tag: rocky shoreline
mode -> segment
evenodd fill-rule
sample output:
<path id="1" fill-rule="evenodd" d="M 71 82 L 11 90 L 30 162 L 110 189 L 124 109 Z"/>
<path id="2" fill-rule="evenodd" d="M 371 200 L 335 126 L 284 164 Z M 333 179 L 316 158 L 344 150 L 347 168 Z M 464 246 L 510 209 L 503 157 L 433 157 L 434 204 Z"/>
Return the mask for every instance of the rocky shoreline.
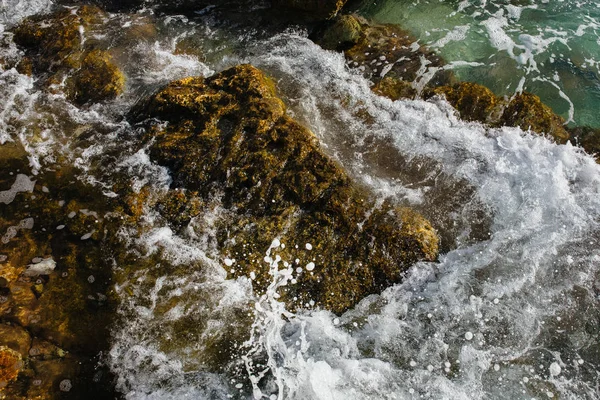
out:
<path id="1" fill-rule="evenodd" d="M 418 261 L 435 261 L 438 256 L 438 234 L 428 221 L 413 210 L 379 199 L 348 177 L 342 167 L 323 153 L 313 133 L 289 116 L 272 80 L 252 65 L 238 65 L 207 78 L 192 77 L 172 82 L 138 104 L 128 116 L 131 124 L 144 131 L 139 148 L 147 148 L 152 161 L 170 170 L 173 182 L 167 193 L 150 193 L 118 187 L 115 200 L 76 180 L 78 171 L 65 164 L 51 173 L 32 176 L 25 149 L 16 143 L 2 144 L 0 187 L 0 249 L 0 399 L 115 398 L 111 374 L 101 364 L 101 353 L 107 352 L 118 299 L 114 291 L 115 282 L 126 286 L 127 279 L 152 264 L 151 260 L 139 261 L 115 235 L 124 226 L 137 230 L 143 223 L 141 219 L 145 206 L 156 210 L 176 232 L 188 228 L 200 235 L 206 227 L 189 223 L 218 197 L 226 217 L 214 223 L 216 244 L 228 278 L 250 278 L 258 296 L 265 293 L 273 278 L 262 260 L 276 238 L 280 267 L 289 271 L 290 284 L 277 292 L 290 311 L 318 307 L 341 314 L 363 298 L 402 280 L 403 272 Z M 344 12 L 344 1 L 318 0 L 307 2 L 278 0 L 273 6 L 298 10 L 313 17 L 311 38 L 323 48 L 344 53 L 350 68 L 356 68 L 373 83 L 372 91 L 393 100 L 444 97 L 464 120 L 482 123 L 489 127 L 512 126 L 550 136 L 558 143 L 575 142 L 591 154 L 599 151 L 599 129 L 570 127 L 534 94 L 522 93 L 509 99 L 496 96 L 484 86 L 456 80 L 439 56 L 426 48 L 410 46 L 414 38 L 397 26 L 372 24 L 361 18 Z M 51 15 L 30 17 L 13 29 L 14 41 L 24 53 L 19 61 L 1 60 L 4 66 L 35 77 L 37 86 L 51 93 L 64 94 L 74 105 L 85 107 L 115 99 L 126 90 L 127 81 L 110 48 L 81 34 L 101 27 L 107 13 L 94 5 L 60 9 Z M 430 68 L 431 75 L 423 75 L 423 66 Z M 211 351 L 224 343 L 216 341 Z M 114 272 L 115 261 L 121 270 Z"/>

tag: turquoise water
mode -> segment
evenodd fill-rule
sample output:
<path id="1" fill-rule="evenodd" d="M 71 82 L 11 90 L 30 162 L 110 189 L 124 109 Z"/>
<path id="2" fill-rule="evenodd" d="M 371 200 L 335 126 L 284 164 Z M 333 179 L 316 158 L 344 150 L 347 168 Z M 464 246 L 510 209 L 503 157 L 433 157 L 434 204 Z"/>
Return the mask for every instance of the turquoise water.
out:
<path id="1" fill-rule="evenodd" d="M 595 0 L 465 0 L 461 1 L 419 0 L 385 0 L 361 6 L 359 13 L 380 23 L 396 23 L 412 32 L 421 44 L 425 44 L 437 50 L 451 65 L 460 80 L 477 82 L 490 87 L 496 94 L 509 96 L 522 89 L 534 93 L 572 124 L 600 127 L 600 114 L 596 111 L 600 103 L 600 3 Z"/>

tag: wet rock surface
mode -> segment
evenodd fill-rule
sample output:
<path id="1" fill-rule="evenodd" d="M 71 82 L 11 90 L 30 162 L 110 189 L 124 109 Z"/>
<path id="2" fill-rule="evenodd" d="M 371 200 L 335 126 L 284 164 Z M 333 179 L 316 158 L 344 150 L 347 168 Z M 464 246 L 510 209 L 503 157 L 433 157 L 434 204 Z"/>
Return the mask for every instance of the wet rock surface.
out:
<path id="1" fill-rule="evenodd" d="M 112 60 L 110 52 L 100 46 L 97 40 L 93 39 L 93 32 L 102 25 L 106 16 L 102 10 L 93 6 L 82 6 L 75 8 L 66 8 L 46 16 L 36 16 L 26 19 L 13 29 L 15 43 L 25 50 L 25 58 L 19 63 L 18 68 L 25 73 L 41 78 L 40 83 L 54 91 L 64 85 L 62 89 L 70 100 L 79 105 L 113 99 L 123 92 L 125 80 L 124 76 Z"/>
<path id="2" fill-rule="evenodd" d="M 475 83 L 467 82 L 456 82 L 452 72 L 444 69 L 444 61 L 432 51 L 416 44 L 416 39 L 407 32 L 394 25 L 380 25 L 372 24 L 360 17 L 353 15 L 341 15 L 313 33 L 313 39 L 325 49 L 343 51 L 351 67 L 358 68 L 373 84 L 373 92 L 394 100 L 421 97 L 428 99 L 435 95 L 443 96 L 458 112 L 461 118 L 468 121 L 475 121 L 494 126 L 512 126 L 542 134 L 546 134 L 559 143 L 565 143 L 571 138 L 564 125 L 564 119 L 556 114 L 535 95 L 527 92 L 518 94 L 509 99 L 499 97 L 486 87 Z"/>
<path id="3" fill-rule="evenodd" d="M 10 375 L 0 392 L 0 398 L 24 399 L 80 398 L 92 395 L 96 398 L 112 398 L 112 390 L 106 379 L 107 370 L 97 368 L 98 354 L 107 348 L 110 323 L 113 317 L 114 305 L 110 299 L 111 271 L 107 259 L 100 248 L 100 244 L 108 229 L 103 214 L 107 206 L 102 197 L 95 190 L 77 182 L 73 169 L 64 167 L 36 175 L 30 174 L 25 151 L 16 143 L 3 145 L 6 151 L 0 158 L 0 169 L 5 172 L 0 178 L 0 273 L 0 357 L 19 360 L 18 368 L 2 362 L 0 374 Z M 59 383 L 67 379 L 72 383 L 68 391 L 62 390 Z"/>
<path id="4" fill-rule="evenodd" d="M 564 124 L 564 119 L 553 112 L 549 107 L 542 103 L 538 96 L 526 92 L 518 94 L 509 99 L 498 97 L 486 87 L 478 84 L 467 82 L 463 82 L 450 86 L 442 86 L 431 89 L 425 94 L 426 98 L 436 95 L 441 95 L 457 110 L 461 118 L 468 121 L 475 121 L 497 127 L 502 126 L 511 126 L 547 135 L 559 143 L 565 143 L 569 140 L 570 136 Z"/>
<path id="5" fill-rule="evenodd" d="M 285 245 L 276 249 L 282 265 L 294 273 L 297 282 L 284 287 L 280 293 L 292 310 L 317 305 L 336 312 L 342 312 L 365 296 L 401 280 L 402 272 L 416 261 L 436 259 L 438 242 L 435 231 L 425 219 L 411 210 L 380 202 L 350 181 L 341 168 L 320 150 L 316 136 L 287 116 L 283 102 L 276 97 L 274 85 L 262 72 L 249 65 L 241 65 L 208 78 L 188 78 L 171 83 L 136 112 L 136 119 L 153 118 L 168 122 L 167 126 L 155 125 L 148 132 L 151 159 L 170 168 L 174 180 L 172 188 L 197 192 L 198 205 L 218 199 L 224 209 L 223 217 L 214 222 L 219 249 L 231 277 L 244 276 L 252 278 L 259 294 L 273 281 L 263 259 L 274 238 Z M 167 212 L 166 217 L 179 225 L 178 214 Z M 193 228 L 199 232 L 207 228 L 199 225 Z"/>
<path id="6" fill-rule="evenodd" d="M 340 15 L 313 33 L 312 38 L 325 49 L 343 51 L 351 67 L 356 68 L 368 79 L 374 83 L 374 90 L 394 100 L 401 98 L 412 97 L 419 93 L 427 86 L 436 86 L 443 85 L 453 82 L 453 77 L 451 73 L 443 69 L 444 61 L 432 51 L 422 46 L 416 45 L 416 39 L 406 31 L 395 25 L 382 25 L 372 24 L 363 18 L 355 15 Z"/>

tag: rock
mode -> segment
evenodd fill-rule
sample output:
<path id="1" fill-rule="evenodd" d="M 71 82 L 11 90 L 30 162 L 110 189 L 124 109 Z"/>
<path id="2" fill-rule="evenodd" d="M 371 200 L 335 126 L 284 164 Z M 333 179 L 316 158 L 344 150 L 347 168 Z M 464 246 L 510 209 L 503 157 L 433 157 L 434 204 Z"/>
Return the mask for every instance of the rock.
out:
<path id="1" fill-rule="evenodd" d="M 27 330 L 18 325 L 10 324 L 0 323 L 0 346 L 9 348 L 21 354 L 22 357 L 28 354 L 31 344 L 31 338 Z"/>
<path id="2" fill-rule="evenodd" d="M 151 125 L 147 133 L 151 158 L 171 170 L 174 188 L 197 192 L 197 208 L 217 197 L 227 214 L 214 222 L 219 250 L 231 277 L 253 277 L 255 290 L 263 294 L 272 280 L 264 255 L 276 237 L 284 245 L 271 249 L 281 258 L 280 267 L 289 269 L 298 283 L 285 286 L 279 292 L 292 310 L 314 304 L 338 312 L 346 310 L 368 294 L 379 292 L 388 285 L 400 281 L 402 272 L 416 261 L 437 258 L 438 242 L 436 233 L 428 222 L 415 212 L 385 202 L 379 206 L 373 197 L 351 181 L 340 167 L 321 151 L 316 137 L 308 130 L 287 116 L 283 102 L 276 95 L 273 83 L 259 70 L 249 65 L 241 65 L 208 78 L 194 77 L 173 82 L 161 90 L 132 115 L 134 119 L 159 119 L 169 124 Z M 166 208 L 165 217 L 178 222 L 180 206 L 174 206 L 172 216 Z M 192 227 L 198 231 L 205 228 L 199 224 Z"/>
<path id="3" fill-rule="evenodd" d="M 590 154 L 596 155 L 596 159 L 600 161 L 599 154 L 600 156 L 600 129 L 596 128 L 586 127 L 576 127 L 568 130 L 574 140 Z"/>
<path id="4" fill-rule="evenodd" d="M 424 97 L 429 97 L 434 94 L 441 95 L 459 112 L 461 118 L 468 121 L 478 121 L 484 123 L 494 122 L 498 120 L 498 109 L 502 110 L 502 100 L 497 97 L 494 93 L 485 86 L 469 82 L 462 82 L 452 86 L 442 86 L 432 89 L 430 93 Z"/>
<path id="5" fill-rule="evenodd" d="M 533 94 L 524 92 L 520 94 L 515 95 L 506 107 L 500 119 L 499 124 L 503 125 L 520 127 L 524 130 L 531 130 L 538 133 L 546 134 L 550 136 L 559 143 L 566 143 L 569 138 L 569 134 L 564 126 L 564 119 L 556 114 L 546 105 L 542 103 L 539 97 Z"/>
<path id="6" fill-rule="evenodd" d="M 315 32 L 310 36 L 316 43 L 329 50 L 344 51 L 349 65 L 362 71 L 363 75 L 374 83 L 374 90 L 394 100 L 406 97 L 413 98 L 415 93 L 420 93 L 427 85 L 436 86 L 450 83 L 453 79 L 451 72 L 443 69 L 444 61 L 432 51 L 417 44 L 417 39 L 396 25 L 389 24 L 383 25 L 373 24 L 361 17 L 353 15 L 341 15 Z M 424 65 L 432 74 L 422 73 Z M 411 84 L 412 90 L 407 87 Z"/>
<path id="7" fill-rule="evenodd" d="M 13 29 L 15 43 L 23 48 L 34 57 L 34 72 L 44 72 L 66 67 L 77 68 L 80 64 L 80 59 L 82 50 L 82 36 L 80 28 L 86 31 L 101 23 L 104 15 L 99 8 L 91 6 L 83 6 L 73 10 L 66 8 L 50 15 L 34 16 L 26 19 Z"/>
<path id="8" fill-rule="evenodd" d="M 23 365 L 20 354 L 12 349 L 2 346 L 0 346 L 0 389 L 4 388 L 12 381 L 16 379 Z"/>
<path id="9" fill-rule="evenodd" d="M 68 96 L 77 104 L 83 104 L 87 102 L 93 103 L 115 98 L 124 91 L 125 79 L 121 71 L 112 63 L 110 53 L 100 50 L 92 50 L 86 54 L 82 61 L 81 68 L 75 72 L 67 83 L 70 87 L 67 91 Z"/>
<path id="10" fill-rule="evenodd" d="M 327 28 L 325 28 L 319 39 L 319 45 L 328 50 L 346 50 L 356 45 L 360 40 L 363 33 L 363 28 L 356 17 L 349 15 L 341 15 L 328 24 Z"/>
<path id="11" fill-rule="evenodd" d="M 347 0 L 273 0 L 273 6 L 279 8 L 288 8 L 306 13 L 314 19 L 325 19 L 334 17 L 343 7 Z"/>
<path id="12" fill-rule="evenodd" d="M 564 126 L 564 119 L 553 112 L 549 107 L 542 103 L 538 96 L 526 92 L 516 95 L 509 100 L 498 97 L 485 86 L 469 82 L 462 82 L 451 86 L 440 86 L 427 90 L 424 94 L 425 100 L 435 95 L 442 95 L 458 111 L 461 118 L 468 121 L 476 121 L 496 127 L 503 126 L 509 126 L 518 127 L 541 134 L 546 134 L 553 138 L 557 143 L 566 143 L 571 136 Z"/>
<path id="13" fill-rule="evenodd" d="M 85 37 L 102 23 L 106 16 L 99 8 L 92 6 L 82 6 L 72 9 L 66 8 L 49 15 L 29 17 L 13 29 L 15 43 L 25 50 L 26 56 L 19 65 L 22 72 L 42 78 L 42 83 L 49 87 L 53 85 L 60 87 L 66 80 L 66 91 L 70 100 L 79 105 L 113 99 L 123 92 L 125 77 L 115 64 L 107 51 L 97 48 L 94 39 Z"/>
<path id="14" fill-rule="evenodd" d="M 413 99 L 417 97 L 417 92 L 410 82 L 390 77 L 385 77 L 379 81 L 372 89 L 376 94 L 386 97 L 392 100 L 405 99 Z"/>
<path id="15" fill-rule="evenodd" d="M 0 344 L 19 353 L 26 364 L 17 380 L 9 383 L 0 397 L 6 393 L 7 398 L 57 398 L 59 391 L 58 382 L 63 379 L 77 379 L 80 384 L 74 384 L 72 393 L 79 393 L 72 398 L 84 398 L 83 393 L 110 391 L 110 385 L 102 389 L 102 383 L 93 383 L 98 352 L 107 350 L 110 324 L 115 312 L 108 294 L 112 270 L 102 249 L 103 240 L 113 228 L 104 216 L 105 211 L 115 209 L 99 191 L 77 181 L 73 169 L 55 164 L 52 171 L 43 171 L 29 180 L 34 184 L 23 191 L 18 191 L 10 201 L 0 203 L 0 232 L 7 232 L 22 221 L 31 219 L 33 223 L 0 240 Z M 27 178 L 28 169 L 27 153 L 8 146 L 0 158 L 0 191 L 11 188 L 20 174 Z M 113 253 L 118 253 L 118 246 L 110 246 Z M 80 237 L 93 232 L 85 241 Z"/>
<path id="16" fill-rule="evenodd" d="M 516 126 L 542 134 L 547 134 L 559 143 L 565 143 L 570 137 L 564 126 L 564 120 L 557 115 L 536 96 L 530 93 L 518 94 L 510 100 L 499 98 L 485 86 L 470 82 L 454 83 L 455 79 L 451 72 L 443 68 L 444 61 L 432 51 L 416 44 L 416 39 L 396 25 L 378 25 L 369 23 L 363 18 L 353 15 L 342 15 L 318 29 L 311 35 L 312 39 L 325 49 L 343 51 L 350 66 L 360 69 L 365 77 L 374 83 L 372 90 L 376 93 L 394 100 L 405 98 L 412 99 L 419 96 L 427 99 L 435 95 L 442 95 L 459 113 L 461 118 L 470 121 L 476 121 L 493 126 Z M 427 68 L 429 72 L 423 73 L 423 67 Z"/>

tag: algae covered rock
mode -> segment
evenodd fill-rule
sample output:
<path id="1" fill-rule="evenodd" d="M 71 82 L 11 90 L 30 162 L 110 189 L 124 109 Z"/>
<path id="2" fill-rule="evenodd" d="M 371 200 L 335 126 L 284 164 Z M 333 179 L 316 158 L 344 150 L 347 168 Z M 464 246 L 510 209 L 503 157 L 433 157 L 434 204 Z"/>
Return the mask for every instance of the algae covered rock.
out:
<path id="1" fill-rule="evenodd" d="M 81 67 L 73 75 L 67 85 L 71 87 L 68 93 L 70 98 L 77 104 L 83 104 L 87 102 L 96 102 L 117 97 L 124 89 L 125 79 L 123 74 L 112 62 L 112 58 L 108 52 L 100 50 L 94 50 L 87 53 L 81 63 Z"/>
<path id="2" fill-rule="evenodd" d="M 158 119 L 169 124 L 154 124 L 148 131 L 150 158 L 170 169 L 173 179 L 173 189 L 193 190 L 201 200 L 212 203 L 216 197 L 224 210 L 214 223 L 219 251 L 231 277 L 245 276 L 251 278 L 258 293 L 263 293 L 273 280 L 273 261 L 277 263 L 294 278 L 278 292 L 292 309 L 316 305 L 341 313 L 364 297 L 400 280 L 402 272 L 418 260 L 435 260 L 437 253 L 438 237 L 429 222 L 415 212 L 386 203 L 377 204 L 373 196 L 353 183 L 339 166 L 322 152 L 316 138 L 310 131 L 287 116 L 284 104 L 276 95 L 273 83 L 259 70 L 249 65 L 241 65 L 208 78 L 194 77 L 173 82 L 156 94 L 135 113 L 136 119 Z M 167 213 L 165 218 L 177 220 L 178 216 Z M 206 228 L 199 224 L 192 227 L 198 231 Z M 271 253 L 271 259 L 264 259 L 268 248 Z"/>
<path id="3" fill-rule="evenodd" d="M 22 367 L 22 362 L 21 357 L 19 353 L 9 348 L 0 345 L 0 389 L 5 388 L 8 384 L 16 379 Z"/>
<path id="4" fill-rule="evenodd" d="M 497 118 L 498 107 L 501 107 L 502 100 L 497 97 L 494 93 L 485 86 L 469 82 L 462 82 L 452 86 L 442 86 L 434 88 L 428 95 L 436 94 L 444 96 L 449 103 L 458 111 L 462 119 L 469 121 L 478 121 L 484 123 L 494 122 Z"/>
<path id="5" fill-rule="evenodd" d="M 406 81 L 390 77 L 385 77 L 378 81 L 372 89 L 374 93 L 388 98 L 392 100 L 405 99 L 413 99 L 417 96 L 417 92 L 411 83 Z"/>
<path id="6" fill-rule="evenodd" d="M 114 63 L 108 51 L 97 47 L 96 41 L 86 35 L 100 27 L 106 16 L 99 8 L 92 6 L 82 6 L 75 8 L 65 8 L 47 16 L 34 16 L 26 19 L 13 29 L 14 42 L 25 50 L 26 56 L 20 64 L 22 72 L 42 78 L 41 82 L 47 86 L 61 86 L 66 81 L 65 91 L 70 100 L 77 104 L 92 103 L 113 99 L 122 93 L 124 88 L 124 76 Z"/>
<path id="7" fill-rule="evenodd" d="M 499 122 L 503 125 L 514 126 L 520 127 L 524 130 L 531 130 L 535 132 L 548 134 L 560 143 L 565 143 L 569 138 L 569 134 L 564 126 L 564 119 L 556 114 L 546 105 L 542 103 L 539 97 L 533 94 L 524 92 L 515 96 L 508 104 L 504 110 Z"/>
<path id="8" fill-rule="evenodd" d="M 370 23 L 362 17 L 351 15 L 340 15 L 313 33 L 311 38 L 325 49 L 343 51 L 350 66 L 359 69 L 365 77 L 373 82 L 375 91 L 395 100 L 399 98 L 414 97 L 414 93 L 419 93 L 427 86 L 435 86 L 447 84 L 452 82 L 453 76 L 450 71 L 443 69 L 444 63 L 443 59 L 430 50 L 417 44 L 417 39 L 397 25 L 389 24 L 381 25 Z M 409 84 L 413 90 L 408 89 Z"/>
<path id="9" fill-rule="evenodd" d="M 479 84 L 468 82 L 463 82 L 450 86 L 441 86 L 430 89 L 423 95 L 426 99 L 436 95 L 443 96 L 458 112 L 461 118 L 468 121 L 475 121 L 497 127 L 502 126 L 519 127 L 524 130 L 529 130 L 541 134 L 547 134 L 559 143 L 564 143 L 569 140 L 570 135 L 564 125 L 564 119 L 553 112 L 547 105 L 543 104 L 538 96 L 525 92 L 517 94 L 511 99 L 505 99 L 497 96 L 486 87 Z"/>

